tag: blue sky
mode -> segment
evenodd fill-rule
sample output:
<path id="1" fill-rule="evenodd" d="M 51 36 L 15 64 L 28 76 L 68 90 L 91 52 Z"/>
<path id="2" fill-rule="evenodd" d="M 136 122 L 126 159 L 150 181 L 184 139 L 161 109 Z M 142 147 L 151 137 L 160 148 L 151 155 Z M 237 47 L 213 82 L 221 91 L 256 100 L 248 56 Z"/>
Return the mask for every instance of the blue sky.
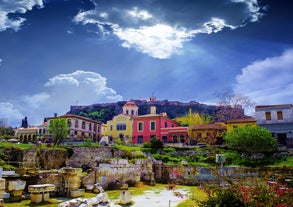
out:
<path id="1" fill-rule="evenodd" d="M 292 103 L 293 91 L 293 2 L 289 0 L 267 0 L 263 1 L 251 0 L 24 0 L 0 0 L 0 118 L 12 126 L 20 126 L 22 119 L 27 116 L 30 125 L 40 125 L 44 117 L 50 116 L 54 113 L 63 114 L 69 111 L 70 105 L 88 105 L 96 103 L 115 102 L 121 100 L 144 99 L 154 94 L 160 101 L 165 99 L 186 102 L 194 100 L 203 103 L 216 103 L 216 93 L 229 90 L 249 96 L 257 105 Z"/>

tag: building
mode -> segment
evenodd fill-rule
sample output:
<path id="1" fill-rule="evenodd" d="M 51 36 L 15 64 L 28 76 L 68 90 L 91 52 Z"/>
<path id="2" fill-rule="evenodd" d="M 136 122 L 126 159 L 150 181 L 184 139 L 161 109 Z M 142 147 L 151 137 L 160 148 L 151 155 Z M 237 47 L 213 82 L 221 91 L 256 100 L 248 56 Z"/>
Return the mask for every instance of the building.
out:
<path id="1" fill-rule="evenodd" d="M 22 128 L 17 128 L 15 131 L 15 136 L 20 142 L 25 143 L 36 143 L 37 141 L 38 128 L 36 127 L 29 127 L 25 128 L 21 127 Z"/>
<path id="2" fill-rule="evenodd" d="M 133 130 L 133 122 L 132 118 L 136 116 L 138 116 L 138 107 L 134 102 L 130 101 L 129 101 L 122 107 L 123 111 L 122 114 L 120 114 L 116 116 L 114 116 L 112 120 L 107 121 L 106 134 L 104 135 L 109 136 L 111 142 L 112 141 L 113 141 L 117 143 L 122 143 L 127 144 L 132 142 Z"/>
<path id="3" fill-rule="evenodd" d="M 54 117 L 49 117 L 45 118 L 45 122 L 47 122 L 48 129 L 51 121 L 57 118 L 63 118 L 67 120 L 68 126 L 68 140 L 71 141 L 86 141 L 90 139 L 91 141 L 98 142 L 101 136 L 101 123 L 92 119 L 72 114 L 64 114 L 66 115 L 59 116 L 55 115 Z M 44 140 L 47 142 L 52 142 L 52 137 L 53 136 L 49 135 L 48 140 Z"/>
<path id="4" fill-rule="evenodd" d="M 289 146 L 293 146 L 293 105 L 291 104 L 281 104 L 279 105 L 268 105 L 256 106 L 255 109 L 255 113 L 256 121 L 257 125 L 258 125 L 267 129 L 271 132 L 274 137 L 278 140 L 278 144 Z"/>
<path id="5" fill-rule="evenodd" d="M 225 132 L 227 127 L 220 124 L 215 123 L 213 124 L 198 124 L 194 125 L 191 127 L 190 142 L 191 145 L 199 143 L 212 144 L 221 144 L 223 141 L 223 132 Z"/>
<path id="6" fill-rule="evenodd" d="M 166 113 L 162 113 L 158 114 L 156 112 L 156 107 L 151 105 L 151 113 L 149 114 L 137 116 L 132 118 L 133 120 L 133 144 L 141 144 L 145 142 L 149 142 L 153 138 L 160 139 L 164 143 L 172 142 L 181 143 L 185 143 L 188 138 L 188 127 L 180 127 L 176 121 L 169 119 Z"/>
<path id="7" fill-rule="evenodd" d="M 187 144 L 189 143 L 188 132 L 188 127 L 174 126 L 176 127 L 173 127 L 161 128 L 161 132 L 162 142 L 165 143 L 178 143 Z"/>
<path id="8" fill-rule="evenodd" d="M 49 135 L 48 130 L 47 122 L 43 122 L 40 126 L 37 127 L 37 140 L 41 142 L 44 142 L 49 139 Z"/>
<path id="9" fill-rule="evenodd" d="M 256 119 L 254 118 L 244 118 L 240 119 L 235 119 L 226 121 L 227 132 L 229 132 L 233 131 L 233 129 L 241 127 L 250 126 L 256 126 Z"/>

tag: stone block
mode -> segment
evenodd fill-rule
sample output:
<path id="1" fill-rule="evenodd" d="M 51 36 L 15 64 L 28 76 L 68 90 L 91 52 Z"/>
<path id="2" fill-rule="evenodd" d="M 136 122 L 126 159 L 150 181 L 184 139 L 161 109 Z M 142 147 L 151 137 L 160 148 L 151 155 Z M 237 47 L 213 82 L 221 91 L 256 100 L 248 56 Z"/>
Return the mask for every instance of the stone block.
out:
<path id="1" fill-rule="evenodd" d="M 18 180 L 14 181 L 8 181 L 8 182 L 7 190 L 10 191 L 19 191 L 19 190 L 23 191 L 26 185 L 26 181 Z"/>
<path id="2" fill-rule="evenodd" d="M 70 197 L 72 198 L 83 197 L 85 193 L 85 190 L 83 189 L 77 189 L 79 190 L 74 190 L 70 191 Z"/>
<path id="3" fill-rule="evenodd" d="M 49 201 L 49 192 L 54 191 L 55 189 L 55 185 L 51 184 L 42 184 L 40 185 L 30 185 L 28 188 L 28 189 L 31 194 L 31 203 L 40 203 Z"/>

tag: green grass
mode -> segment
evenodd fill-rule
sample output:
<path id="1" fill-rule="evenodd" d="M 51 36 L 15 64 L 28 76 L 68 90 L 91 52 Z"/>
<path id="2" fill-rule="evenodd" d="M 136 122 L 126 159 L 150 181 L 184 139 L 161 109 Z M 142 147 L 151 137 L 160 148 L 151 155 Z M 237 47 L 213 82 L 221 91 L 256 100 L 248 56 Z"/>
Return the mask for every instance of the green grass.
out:
<path id="1" fill-rule="evenodd" d="M 293 156 L 289 156 L 289 157 L 278 160 L 272 165 L 269 165 L 269 167 L 280 167 L 289 166 L 293 166 Z"/>

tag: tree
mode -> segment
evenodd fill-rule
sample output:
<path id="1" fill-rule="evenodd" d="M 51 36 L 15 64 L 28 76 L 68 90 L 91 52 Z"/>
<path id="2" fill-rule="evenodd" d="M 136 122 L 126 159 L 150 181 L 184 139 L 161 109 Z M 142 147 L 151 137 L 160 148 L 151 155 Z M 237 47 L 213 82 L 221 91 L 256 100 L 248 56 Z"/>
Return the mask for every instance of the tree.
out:
<path id="1" fill-rule="evenodd" d="M 58 145 L 63 138 L 67 138 L 68 136 L 68 124 L 66 119 L 64 118 L 56 118 L 52 120 L 51 120 L 49 124 L 48 130 L 52 136 L 54 140 L 54 145 Z"/>
<path id="2" fill-rule="evenodd" d="M 216 94 L 218 99 L 218 109 L 215 116 L 215 121 L 225 121 L 235 119 L 244 118 L 246 117 L 245 113 L 248 114 L 252 114 L 252 112 L 255 106 L 255 103 L 247 96 L 243 94 L 236 94 L 230 90 L 227 91 L 222 93 L 218 93 Z"/>
<path id="3" fill-rule="evenodd" d="M 242 127 L 236 128 L 231 132 L 227 133 L 224 138 L 224 142 L 229 146 L 232 148 L 239 150 L 243 152 L 252 153 L 263 152 L 267 152 L 276 150 L 277 146 L 277 140 L 273 137 L 272 136 L 270 131 L 262 127 L 258 126 L 245 126 L 247 127 Z"/>
<path id="4" fill-rule="evenodd" d="M 192 111 L 190 107 L 189 112 L 187 115 L 180 117 L 176 119 L 180 124 L 180 125 L 185 126 L 192 126 L 196 124 L 207 124 L 211 123 L 212 119 L 212 117 L 206 114 L 202 113 L 201 115 L 198 113 L 192 113 Z"/>

